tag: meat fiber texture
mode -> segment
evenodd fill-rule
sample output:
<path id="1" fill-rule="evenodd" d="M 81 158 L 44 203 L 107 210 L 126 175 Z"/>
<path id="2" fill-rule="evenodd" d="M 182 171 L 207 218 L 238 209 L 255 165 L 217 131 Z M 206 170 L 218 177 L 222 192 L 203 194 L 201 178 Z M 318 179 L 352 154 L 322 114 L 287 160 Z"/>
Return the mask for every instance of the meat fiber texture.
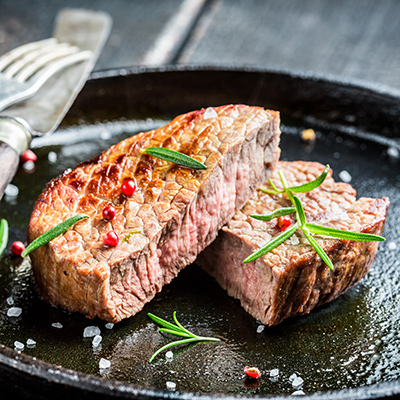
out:
<path id="1" fill-rule="evenodd" d="M 86 213 L 90 218 L 81 220 L 65 233 L 31 253 L 32 265 L 38 288 L 46 300 L 71 312 L 78 311 L 91 318 L 98 316 L 106 321 L 116 322 L 136 314 L 148 302 L 187 265 L 193 262 L 198 254 L 215 239 L 218 231 L 248 199 L 250 195 L 271 173 L 279 158 L 279 113 L 261 108 L 242 105 L 229 105 L 211 109 L 196 111 L 178 117 L 164 127 L 131 137 L 113 146 L 91 161 L 80 164 L 77 168 L 51 181 L 35 203 L 28 230 L 28 238 L 30 242 L 54 226 L 77 214 Z M 160 146 L 182 152 L 207 165 L 207 170 L 190 169 L 141 153 L 144 148 Z M 122 194 L 120 188 L 125 179 L 136 179 L 137 191 L 130 198 Z M 116 231 L 121 240 L 117 247 L 106 246 L 103 241 L 104 234 L 112 230 Z M 115 218 L 109 222 L 102 217 L 102 209 L 111 204 L 118 210 Z"/>
<path id="2" fill-rule="evenodd" d="M 313 308 L 333 300 L 358 283 L 368 271 L 376 255 L 379 242 L 359 242 L 314 236 L 330 258 L 335 268 L 331 270 L 320 258 L 300 230 L 272 251 L 249 263 L 242 263 L 244 259 L 280 233 L 276 226 L 276 219 L 268 222 L 261 221 L 250 217 L 251 214 L 267 214 L 279 208 L 292 206 L 285 194 L 271 195 L 257 190 L 245 205 L 221 231 L 217 239 L 198 257 L 198 263 L 232 296 L 239 299 L 245 310 L 265 325 L 276 325 L 286 318 L 309 313 Z M 302 202 L 308 222 L 332 228 L 377 234 L 381 234 L 389 205 L 389 199 L 360 198 L 356 200 L 356 192 L 349 184 L 335 182 L 330 174 L 321 186 L 307 193 L 296 193 Z M 318 163 L 298 161 L 294 162 L 279 162 L 277 168 L 285 173 L 290 187 L 310 182 L 322 173 L 324 166 Z M 271 180 L 279 187 L 281 183 L 276 172 Z M 261 187 L 271 189 L 268 182 Z M 292 223 L 295 217 L 292 213 Z"/>

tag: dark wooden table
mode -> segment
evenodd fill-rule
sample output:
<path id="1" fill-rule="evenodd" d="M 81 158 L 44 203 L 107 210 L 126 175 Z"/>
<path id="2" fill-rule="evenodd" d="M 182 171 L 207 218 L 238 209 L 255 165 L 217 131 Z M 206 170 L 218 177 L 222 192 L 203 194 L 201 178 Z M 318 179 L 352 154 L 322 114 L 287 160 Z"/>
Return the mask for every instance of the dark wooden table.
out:
<path id="1" fill-rule="evenodd" d="M 95 70 L 141 65 L 181 64 L 258 66 L 263 68 L 299 70 L 326 75 L 334 75 L 342 79 L 358 79 L 400 90 L 400 2 L 396 0 L 334 0 L 161 0 L 88 0 L 83 3 L 79 0 L 0 0 L 0 54 L 22 43 L 51 36 L 54 17 L 62 7 L 84 7 L 90 9 L 107 11 L 113 18 L 114 24 L 110 38 L 96 66 Z"/>

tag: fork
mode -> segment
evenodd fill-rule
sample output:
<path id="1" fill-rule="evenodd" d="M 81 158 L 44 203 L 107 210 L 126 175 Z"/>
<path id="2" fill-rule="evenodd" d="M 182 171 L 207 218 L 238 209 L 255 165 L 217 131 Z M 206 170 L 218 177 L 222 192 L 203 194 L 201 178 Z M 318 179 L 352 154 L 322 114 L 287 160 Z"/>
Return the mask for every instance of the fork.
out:
<path id="1" fill-rule="evenodd" d="M 79 51 L 79 48 L 68 43 L 60 43 L 54 38 L 43 40 L 26 44 L 14 49 L 0 57 L 0 111 L 15 103 L 26 99 L 36 94 L 46 81 L 60 70 L 79 62 L 89 59 L 92 55 L 92 51 Z"/>

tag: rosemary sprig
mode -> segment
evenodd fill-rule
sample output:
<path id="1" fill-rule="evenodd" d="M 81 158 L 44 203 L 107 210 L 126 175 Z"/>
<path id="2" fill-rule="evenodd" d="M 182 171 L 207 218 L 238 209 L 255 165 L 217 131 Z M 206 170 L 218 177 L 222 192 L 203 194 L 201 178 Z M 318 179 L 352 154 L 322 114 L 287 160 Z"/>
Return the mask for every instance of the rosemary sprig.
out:
<path id="1" fill-rule="evenodd" d="M 89 218 L 89 216 L 85 214 L 79 214 L 72 217 L 62 222 L 49 230 L 37 238 L 28 245 L 21 255 L 24 258 L 33 251 L 49 242 L 66 231 L 78 221 L 84 218 Z"/>
<path id="2" fill-rule="evenodd" d="M 185 154 L 167 148 L 159 147 L 151 147 L 143 150 L 142 152 L 163 160 L 168 161 L 184 166 L 188 168 L 197 169 L 207 169 L 206 165 Z"/>
<path id="3" fill-rule="evenodd" d="M 135 234 L 140 234 L 144 235 L 142 231 L 143 230 L 137 229 L 135 230 L 133 230 L 129 232 L 127 236 L 125 236 L 125 238 L 121 241 L 125 242 L 128 242 L 131 237 Z"/>
<path id="4" fill-rule="evenodd" d="M 174 335 L 184 337 L 185 339 L 172 342 L 164 346 L 159 349 L 153 354 L 149 360 L 150 364 L 158 354 L 163 351 L 171 347 L 186 344 L 202 341 L 213 342 L 217 342 L 221 340 L 215 338 L 198 336 L 194 334 L 182 326 L 179 322 L 176 316 L 176 310 L 173 314 L 173 317 L 175 324 L 173 324 L 165 320 L 150 313 L 147 314 L 152 320 L 163 327 L 159 329 L 159 333 L 160 332 L 168 333 Z"/>
<path id="5" fill-rule="evenodd" d="M 321 175 L 314 180 L 303 185 L 293 187 L 289 187 L 283 171 L 278 172 L 283 187 L 283 191 L 278 189 L 271 180 L 268 180 L 273 190 L 261 189 L 264 193 L 277 194 L 285 193 L 294 207 L 287 207 L 278 209 L 267 215 L 249 215 L 257 220 L 269 221 L 274 218 L 281 217 L 296 212 L 296 223 L 291 226 L 246 258 L 243 262 L 246 263 L 254 260 L 264 255 L 278 246 L 294 234 L 299 227 L 306 238 L 324 262 L 332 269 L 334 268 L 333 264 L 326 253 L 320 245 L 314 238 L 312 234 L 348 240 L 361 241 L 383 241 L 386 239 L 381 236 L 372 234 L 347 231 L 307 223 L 303 206 L 300 200 L 294 193 L 302 193 L 310 191 L 316 188 L 322 184 L 328 175 L 330 167 L 327 164 Z"/>
<path id="6" fill-rule="evenodd" d="M 9 233 L 8 223 L 6 219 L 1 219 L 0 222 L 0 256 L 1 256 L 5 249 L 7 245 Z"/>

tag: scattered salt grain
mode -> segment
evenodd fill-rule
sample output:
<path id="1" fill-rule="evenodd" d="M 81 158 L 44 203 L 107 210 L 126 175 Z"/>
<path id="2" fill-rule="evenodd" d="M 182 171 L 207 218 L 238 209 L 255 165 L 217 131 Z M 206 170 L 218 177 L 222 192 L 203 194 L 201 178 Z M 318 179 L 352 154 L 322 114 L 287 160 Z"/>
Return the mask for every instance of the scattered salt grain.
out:
<path id="1" fill-rule="evenodd" d="M 387 151 L 387 154 L 390 156 L 388 157 L 397 158 L 395 159 L 400 158 L 400 154 L 399 149 L 398 149 L 394 147 L 389 147 Z"/>
<path id="2" fill-rule="evenodd" d="M 102 340 L 102 336 L 101 335 L 97 335 L 93 338 L 92 345 L 95 348 L 99 346 Z"/>
<path id="3" fill-rule="evenodd" d="M 99 364 L 100 369 L 106 369 L 110 368 L 111 364 L 112 363 L 108 360 L 103 358 L 101 358 Z"/>
<path id="4" fill-rule="evenodd" d="M 5 189 L 4 193 L 6 197 L 12 198 L 17 197 L 19 193 L 19 191 L 18 187 L 12 184 L 8 184 Z"/>
<path id="5" fill-rule="evenodd" d="M 32 161 L 28 161 L 24 163 L 23 162 L 23 166 L 22 164 L 24 170 L 27 171 L 31 171 L 35 169 L 35 163 Z"/>
<path id="6" fill-rule="evenodd" d="M 295 373 L 289 376 L 289 381 L 291 382 L 295 381 L 294 380 L 297 376 L 297 374 Z"/>
<path id="7" fill-rule="evenodd" d="M 298 235 L 293 234 L 295 235 L 293 235 L 290 237 L 290 241 L 292 245 L 296 245 L 299 244 L 299 240 L 297 236 Z"/>
<path id="8" fill-rule="evenodd" d="M 291 394 L 295 396 L 301 395 L 305 395 L 305 392 L 302 390 L 298 390 L 294 392 Z"/>
<path id="9" fill-rule="evenodd" d="M 34 348 L 36 345 L 36 341 L 32 339 L 28 338 L 26 343 L 28 348 Z"/>
<path id="10" fill-rule="evenodd" d="M 396 243 L 394 242 L 389 242 L 388 245 L 389 250 L 395 250 L 397 247 Z"/>
<path id="11" fill-rule="evenodd" d="M 339 173 L 339 175 L 340 179 L 344 182 L 347 183 L 351 182 L 352 178 L 352 177 L 348 171 L 344 170 Z"/>
<path id="12" fill-rule="evenodd" d="M 270 372 L 270 376 L 273 377 L 278 377 L 279 375 L 279 369 L 272 369 Z"/>
<path id="13" fill-rule="evenodd" d="M 97 335 L 100 335 L 101 331 L 99 330 L 101 329 L 96 326 L 89 326 L 84 329 L 83 336 L 84 338 L 93 337 Z"/>
<path id="14" fill-rule="evenodd" d="M 25 346 L 24 345 L 22 342 L 16 341 L 15 340 L 14 345 L 15 349 L 19 350 L 23 350 Z"/>
<path id="15" fill-rule="evenodd" d="M 167 361 L 168 360 L 172 360 L 173 358 L 173 353 L 172 351 L 168 351 L 165 356 L 166 356 Z"/>
<path id="16" fill-rule="evenodd" d="M 48 154 L 48 161 L 51 163 L 56 163 L 58 157 L 56 152 L 50 151 Z"/>
<path id="17" fill-rule="evenodd" d="M 174 382 L 168 381 L 167 380 L 166 385 L 167 390 L 174 391 L 176 388 L 176 383 Z"/>
<path id="18" fill-rule="evenodd" d="M 262 333 L 264 331 L 265 327 L 264 325 L 259 325 L 256 330 L 257 333 Z"/>
<path id="19" fill-rule="evenodd" d="M 114 324 L 112 323 L 106 323 L 105 326 L 106 329 L 112 329 L 114 326 Z"/>
<path id="20" fill-rule="evenodd" d="M 292 382 L 292 386 L 295 388 L 300 388 L 302 385 L 304 381 L 302 378 L 297 376 Z"/>
<path id="21" fill-rule="evenodd" d="M 12 305 L 14 304 L 14 300 L 12 296 L 8 297 L 6 300 L 7 304 L 11 306 Z"/>
<path id="22" fill-rule="evenodd" d="M 21 315 L 22 311 L 23 310 L 19 307 L 10 307 L 12 308 L 8 309 L 7 314 L 8 317 L 19 317 Z"/>
<path id="23" fill-rule="evenodd" d="M 210 107 L 206 109 L 203 116 L 203 119 L 217 118 L 218 116 L 218 115 L 214 109 Z"/>
<path id="24" fill-rule="evenodd" d="M 52 323 L 51 326 L 58 329 L 62 329 L 63 327 L 63 325 L 61 323 L 57 322 L 56 323 Z"/>

